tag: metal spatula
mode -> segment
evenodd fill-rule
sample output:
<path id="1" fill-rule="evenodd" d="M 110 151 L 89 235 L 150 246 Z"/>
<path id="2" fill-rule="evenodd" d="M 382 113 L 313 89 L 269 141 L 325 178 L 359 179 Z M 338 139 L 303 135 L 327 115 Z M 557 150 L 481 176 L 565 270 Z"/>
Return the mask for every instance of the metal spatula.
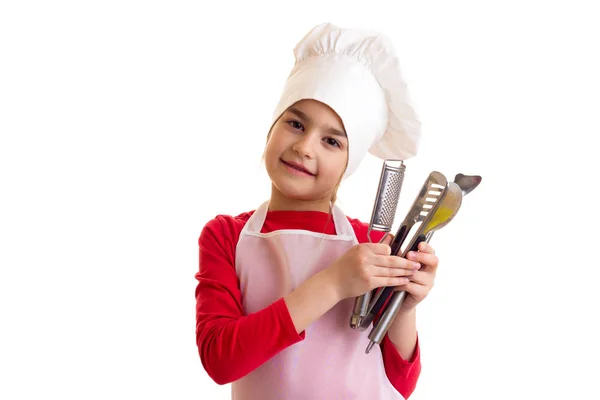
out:
<path id="1" fill-rule="evenodd" d="M 466 175 L 459 173 L 455 175 L 454 181 L 460 188 L 462 192 L 463 197 L 475 189 L 482 181 L 482 177 L 478 175 Z M 426 242 L 430 241 L 433 235 L 434 231 L 432 231 L 426 235 Z"/>

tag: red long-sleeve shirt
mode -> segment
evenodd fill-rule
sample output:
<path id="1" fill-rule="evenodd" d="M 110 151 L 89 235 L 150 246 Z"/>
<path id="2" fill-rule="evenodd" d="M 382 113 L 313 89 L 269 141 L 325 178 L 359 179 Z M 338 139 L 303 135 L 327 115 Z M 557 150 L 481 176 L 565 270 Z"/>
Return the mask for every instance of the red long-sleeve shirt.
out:
<path id="1" fill-rule="evenodd" d="M 235 216 L 219 215 L 207 223 L 199 236 L 199 270 L 196 276 L 198 283 L 196 290 L 196 338 L 201 361 L 209 376 L 218 384 L 230 383 L 243 377 L 286 348 L 304 339 L 304 332 L 298 334 L 283 298 L 255 313 L 244 315 L 243 302 L 235 267 L 235 250 L 241 230 L 254 211 Z M 418 342 L 411 360 L 404 360 L 386 334 L 381 344 L 382 356 L 387 377 L 393 386 L 407 399 L 414 390 L 421 370 L 419 346 Z M 312 211 L 269 211 L 261 231 L 266 233 L 282 229 L 302 229 L 320 233 L 335 234 L 335 225 L 327 213 Z M 356 219 L 348 218 L 360 243 L 367 242 L 368 225 Z M 371 241 L 376 242 L 382 238 L 382 232 L 371 232 Z"/>

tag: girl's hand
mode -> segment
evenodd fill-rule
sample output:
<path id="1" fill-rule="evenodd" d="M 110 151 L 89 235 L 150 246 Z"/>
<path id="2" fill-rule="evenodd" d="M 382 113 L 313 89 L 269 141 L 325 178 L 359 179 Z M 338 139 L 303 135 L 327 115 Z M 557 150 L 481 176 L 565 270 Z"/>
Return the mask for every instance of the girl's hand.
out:
<path id="1" fill-rule="evenodd" d="M 393 239 L 393 234 L 387 234 L 380 243 L 364 243 L 355 245 L 323 272 L 331 278 L 340 300 L 347 298 L 359 296 L 375 288 L 386 286 L 394 286 L 410 284 L 407 277 L 411 277 L 421 265 L 417 262 L 405 259 L 391 254 L 390 244 Z"/>
<path id="2" fill-rule="evenodd" d="M 427 296 L 433 287 L 439 260 L 435 255 L 435 251 L 429 243 L 423 242 L 418 245 L 419 252 L 409 252 L 406 257 L 410 260 L 419 262 L 422 266 L 410 278 L 410 282 L 397 287 L 394 291 L 406 291 L 407 295 L 404 300 L 401 306 L 401 311 L 411 311 Z"/>

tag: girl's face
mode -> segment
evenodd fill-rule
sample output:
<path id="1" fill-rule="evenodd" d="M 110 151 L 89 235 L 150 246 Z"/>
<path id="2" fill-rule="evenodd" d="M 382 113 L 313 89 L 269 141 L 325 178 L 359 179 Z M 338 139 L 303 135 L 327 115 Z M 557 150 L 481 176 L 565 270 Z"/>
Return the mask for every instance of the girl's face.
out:
<path id="1" fill-rule="evenodd" d="M 323 103 L 313 100 L 303 100 L 294 104 L 277 120 L 272 129 L 265 152 L 265 160 L 266 168 L 272 182 L 272 192 L 270 202 L 270 210 L 310 210 L 329 211 L 329 203 L 340 181 L 346 167 L 348 158 L 348 142 L 342 121 L 332 109 Z"/>

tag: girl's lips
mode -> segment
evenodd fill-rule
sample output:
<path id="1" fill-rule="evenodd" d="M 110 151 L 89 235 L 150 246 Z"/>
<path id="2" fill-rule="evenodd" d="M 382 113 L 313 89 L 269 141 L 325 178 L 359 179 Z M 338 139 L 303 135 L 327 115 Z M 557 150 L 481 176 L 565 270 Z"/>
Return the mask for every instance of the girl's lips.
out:
<path id="1" fill-rule="evenodd" d="M 287 167 L 287 169 L 291 171 L 292 173 L 299 174 L 306 176 L 316 176 L 307 170 L 302 166 L 296 163 L 292 162 L 287 162 L 283 160 L 281 160 L 283 164 Z"/>

